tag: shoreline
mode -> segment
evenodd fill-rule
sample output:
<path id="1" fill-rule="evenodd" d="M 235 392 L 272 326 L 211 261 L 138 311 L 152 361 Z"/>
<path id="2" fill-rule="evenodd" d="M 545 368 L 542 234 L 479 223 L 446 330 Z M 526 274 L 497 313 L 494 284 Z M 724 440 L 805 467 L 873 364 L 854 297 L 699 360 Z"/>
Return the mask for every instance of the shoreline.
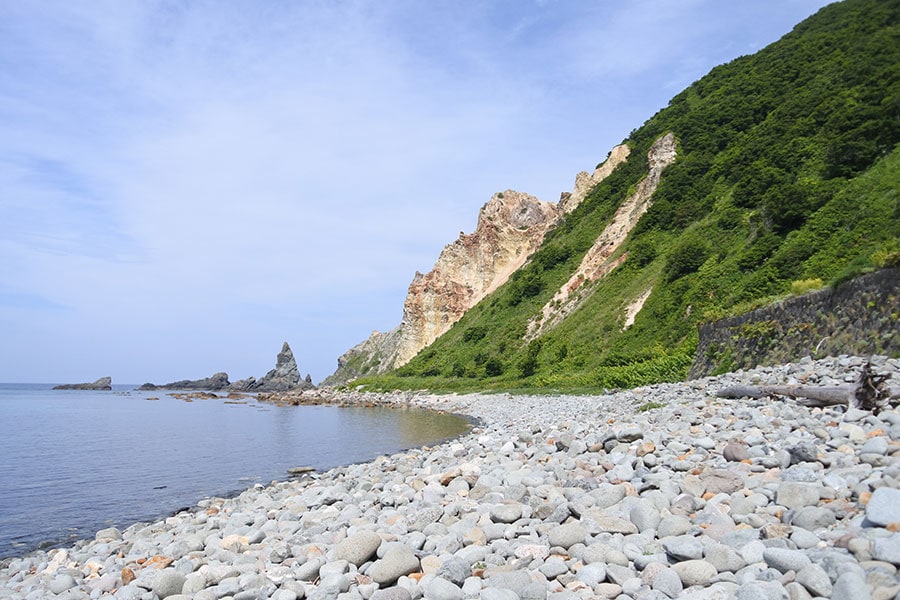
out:
<path id="1" fill-rule="evenodd" d="M 854 374 L 864 359 L 839 356 L 673 384 L 662 384 L 596 396 L 477 394 L 458 395 L 342 393 L 337 402 L 382 402 L 395 407 L 426 408 L 478 419 L 467 434 L 431 447 L 416 448 L 303 477 L 254 486 L 230 498 L 207 498 L 192 508 L 156 522 L 101 530 L 93 539 L 0 562 L 0 600 L 57 594 L 63 598 L 294 599 L 387 600 L 531 599 L 718 597 L 764 592 L 769 597 L 893 597 L 900 592 L 900 489 L 900 413 L 895 408 L 876 416 L 856 410 L 809 409 L 788 401 L 718 399 L 714 392 L 731 384 L 803 382 L 829 385 Z M 874 367 L 900 381 L 900 361 L 876 357 Z"/>

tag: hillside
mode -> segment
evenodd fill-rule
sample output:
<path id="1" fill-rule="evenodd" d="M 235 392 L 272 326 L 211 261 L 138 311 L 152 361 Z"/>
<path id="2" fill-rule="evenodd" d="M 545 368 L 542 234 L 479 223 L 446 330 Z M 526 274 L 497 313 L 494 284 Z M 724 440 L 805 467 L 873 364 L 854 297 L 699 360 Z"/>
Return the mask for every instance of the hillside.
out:
<path id="1" fill-rule="evenodd" d="M 483 389 L 620 387 L 685 378 L 694 355 L 698 324 L 822 282 L 834 283 L 898 259 L 900 239 L 900 0 L 848 0 L 824 8 L 766 49 L 718 67 L 679 94 L 624 141 L 631 153 L 569 213 L 561 215 L 527 262 L 408 363 L 386 375 L 357 381 L 377 388 Z M 653 146 L 674 137 L 674 159 L 654 171 Z M 659 181 L 641 203 L 636 199 L 654 177 Z"/>

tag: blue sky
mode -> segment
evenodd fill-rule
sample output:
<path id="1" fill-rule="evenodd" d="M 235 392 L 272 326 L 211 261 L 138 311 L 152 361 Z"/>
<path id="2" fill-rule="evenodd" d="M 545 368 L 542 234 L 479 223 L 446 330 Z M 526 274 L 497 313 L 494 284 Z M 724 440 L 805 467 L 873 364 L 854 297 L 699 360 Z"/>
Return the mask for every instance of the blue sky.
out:
<path id="1" fill-rule="evenodd" d="M 428 272 L 444 245 L 474 228 L 478 209 L 494 192 L 515 188 L 555 202 L 580 170 L 588 170 L 679 91 L 717 64 L 757 51 L 829 2 L 822 0 L 693 0 L 323 1 L 251 0 L 224 1 L 47 1 L 0 3 L 0 382 L 75 382 L 111 375 L 116 383 L 163 382 L 227 371 L 233 380 L 269 371 L 283 340 L 291 344 L 302 370 L 318 381 L 334 370 L 338 355 L 370 334 L 399 324 L 407 288 L 416 270 Z"/>

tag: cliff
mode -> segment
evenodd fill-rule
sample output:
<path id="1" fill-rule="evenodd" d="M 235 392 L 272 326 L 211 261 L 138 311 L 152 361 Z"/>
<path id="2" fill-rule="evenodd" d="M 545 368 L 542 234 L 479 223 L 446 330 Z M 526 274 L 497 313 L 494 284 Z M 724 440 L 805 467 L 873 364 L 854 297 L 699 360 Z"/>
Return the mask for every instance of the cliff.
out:
<path id="1" fill-rule="evenodd" d="M 834 286 L 859 274 L 898 263 L 900 232 L 896 195 L 900 172 L 900 129 L 896 120 L 897 90 L 891 87 L 899 60 L 900 3 L 875 0 L 847 0 L 829 5 L 763 50 L 719 66 L 678 94 L 627 138 L 594 173 L 578 173 L 574 190 L 564 195 L 533 245 L 506 266 L 481 262 L 465 236 L 445 251 L 432 273 L 416 276 L 405 305 L 401 341 L 409 345 L 394 363 L 403 367 L 365 383 L 377 389 L 476 390 L 522 388 L 573 390 L 631 387 L 687 377 L 707 321 L 765 304 L 816 281 Z M 823 310 L 825 327 L 835 329 L 814 340 L 820 351 L 842 352 L 844 335 L 856 336 L 863 329 L 841 317 L 848 310 L 838 293 L 836 303 Z M 753 336 L 751 354 L 779 338 L 778 349 L 790 343 L 795 328 L 769 317 L 761 323 L 743 323 L 726 336 Z M 497 273 L 496 283 L 484 284 L 469 277 L 463 262 Z M 717 370 L 726 362 L 726 343 L 707 347 Z M 887 348 L 886 333 L 879 332 L 865 348 Z M 817 319 L 803 317 L 801 325 L 820 332 Z M 733 363 L 745 365 L 736 346 L 731 352 Z M 863 311 L 875 312 L 878 300 L 862 304 Z M 896 328 L 896 312 L 889 312 L 885 324 Z"/>
<path id="2" fill-rule="evenodd" d="M 576 176 L 573 192 L 563 192 L 558 203 L 546 202 L 528 194 L 512 190 L 497 193 L 480 209 L 476 230 L 470 234 L 461 233 L 458 239 L 444 248 L 431 271 L 425 274 L 417 272 L 408 290 L 403 309 L 403 320 L 399 326 L 388 332 L 374 331 L 368 339 L 353 347 L 339 358 L 337 371 L 323 381 L 323 385 L 337 385 L 365 375 L 382 373 L 404 365 L 444 333 L 478 302 L 507 282 L 512 274 L 523 266 L 531 255 L 540 248 L 547 232 L 560 222 L 560 218 L 576 209 L 591 190 L 628 157 L 630 150 L 625 144 L 615 147 L 593 173 L 581 172 Z"/>
<path id="3" fill-rule="evenodd" d="M 586 284 L 599 280 L 625 261 L 627 254 L 615 255 L 638 222 L 651 206 L 653 197 L 663 172 L 676 158 L 676 137 L 670 132 L 659 138 L 648 151 L 648 175 L 638 183 L 634 192 L 621 204 L 610 222 L 600 234 L 583 258 L 579 266 L 569 279 L 544 306 L 539 314 L 529 321 L 525 338 L 531 341 L 576 310 L 587 294 Z M 596 185 L 603 178 L 592 177 L 590 182 L 582 182 L 582 190 L 588 185 Z M 650 294 L 645 291 L 644 300 Z M 576 179 L 576 190 L 580 187 Z M 612 173 L 610 168 L 605 175 Z M 632 322 L 635 315 L 630 315 Z"/>

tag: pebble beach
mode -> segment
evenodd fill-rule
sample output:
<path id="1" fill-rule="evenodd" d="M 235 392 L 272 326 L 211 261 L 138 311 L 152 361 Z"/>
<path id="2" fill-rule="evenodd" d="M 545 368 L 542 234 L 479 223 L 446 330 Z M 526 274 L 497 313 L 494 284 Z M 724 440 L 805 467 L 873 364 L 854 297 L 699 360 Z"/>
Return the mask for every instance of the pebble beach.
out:
<path id="1" fill-rule="evenodd" d="M 466 436 L 444 443 L 249 489 L 234 498 L 205 498 L 197 506 L 155 523 L 138 523 L 123 530 L 109 528 L 73 545 L 0 561 L 0 599 L 235 600 L 464 600 L 551 600 L 704 598 L 886 600 L 900 597 L 900 413 L 893 408 L 878 414 L 846 407 L 808 408 L 788 399 L 721 399 L 715 392 L 730 385 L 777 384 L 835 385 L 853 381 L 867 358 L 842 356 L 745 371 L 681 383 L 657 385 L 593 396 L 536 395 L 532 396 L 332 393 L 329 402 L 413 406 L 467 415 L 476 424 Z M 900 360 L 872 356 L 873 370 L 900 382 Z M 321 402 L 322 390 L 304 397 Z"/>

